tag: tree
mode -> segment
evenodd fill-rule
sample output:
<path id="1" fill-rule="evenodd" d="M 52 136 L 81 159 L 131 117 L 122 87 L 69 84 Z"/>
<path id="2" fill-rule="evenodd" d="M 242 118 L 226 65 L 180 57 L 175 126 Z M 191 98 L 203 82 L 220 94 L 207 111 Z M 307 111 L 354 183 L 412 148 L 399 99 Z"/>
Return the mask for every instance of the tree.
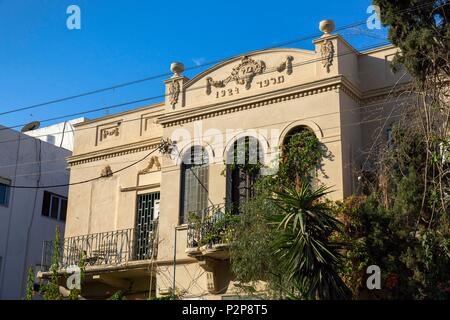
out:
<path id="1" fill-rule="evenodd" d="M 319 299 L 346 298 L 350 292 L 338 275 L 338 268 L 341 256 L 337 253 L 338 244 L 332 244 L 330 238 L 332 233 L 337 231 L 339 222 L 331 217 L 332 208 L 325 203 L 326 189 L 322 187 L 312 188 L 315 177 L 315 171 L 320 169 L 323 157 L 329 156 L 312 131 L 302 128 L 289 135 L 284 145 L 278 173 L 273 176 L 259 177 L 255 184 L 255 196 L 240 207 L 241 217 L 236 229 L 234 240 L 230 252 L 232 269 L 246 294 L 261 294 L 258 286 L 262 280 L 266 285 L 265 295 L 270 298 Z"/>
<path id="2" fill-rule="evenodd" d="M 41 292 L 43 295 L 44 300 L 61 300 L 61 296 L 59 290 L 59 280 L 60 258 L 60 250 L 61 246 L 60 241 L 61 243 L 60 236 L 60 229 L 57 225 L 55 232 L 55 238 L 53 242 L 53 247 L 52 264 L 50 268 L 51 274 L 50 280 L 45 284 L 41 286 Z"/>
<path id="3" fill-rule="evenodd" d="M 280 210 L 276 213 L 271 215 L 271 222 L 283 231 L 281 235 L 275 239 L 274 245 L 276 249 L 275 254 L 279 255 L 279 260 L 286 272 L 287 278 L 293 285 L 295 290 L 291 296 L 310 300 L 319 299 L 323 300 L 338 299 L 345 299 L 350 297 L 350 291 L 340 277 L 338 272 L 341 261 L 341 257 L 337 250 L 343 247 L 330 239 L 331 235 L 339 229 L 340 222 L 333 217 L 331 205 L 322 200 L 327 194 L 327 190 L 323 185 L 314 191 L 308 183 L 303 182 L 300 188 L 287 188 L 276 193 L 272 200 Z"/>
<path id="4" fill-rule="evenodd" d="M 396 162 L 404 168 L 409 165 L 409 160 L 414 160 L 413 169 L 422 180 L 419 186 L 421 190 L 421 202 L 419 206 L 420 210 L 417 227 L 420 221 L 428 221 L 429 229 L 444 216 L 448 216 L 450 187 L 450 172 L 448 164 L 450 145 L 449 141 L 450 97 L 450 0 L 437 0 L 424 2 L 419 0 L 374 0 L 374 4 L 380 5 L 382 22 L 389 27 L 389 38 L 400 50 L 396 58 L 396 66 L 402 65 L 413 76 L 412 99 L 403 113 L 403 117 L 397 127 L 398 142 L 410 141 L 414 149 L 406 143 L 400 143 L 401 148 L 405 149 L 405 153 L 397 152 L 395 161 L 390 161 L 389 168 Z"/>
<path id="5" fill-rule="evenodd" d="M 449 136 L 450 102 L 449 82 L 450 78 L 450 0 L 423 1 L 415 0 L 374 0 L 374 4 L 380 5 L 382 23 L 389 27 L 389 38 L 400 50 L 395 59 L 395 70 L 402 66 L 412 77 L 411 98 L 401 112 L 399 120 L 392 128 L 392 145 L 388 147 L 380 143 L 378 153 L 372 157 L 375 179 L 370 183 L 372 192 L 354 208 L 348 207 L 349 202 L 340 208 L 342 217 L 350 224 L 360 226 L 358 233 L 347 237 L 355 246 L 347 252 L 350 257 L 363 256 L 372 263 L 382 268 L 388 290 L 387 295 L 392 298 L 439 299 L 448 298 L 450 282 L 450 196 Z M 357 273 L 347 272 L 344 278 L 351 278 Z"/>
<path id="6" fill-rule="evenodd" d="M 281 234 L 281 230 L 269 223 L 269 216 L 276 208 L 274 203 L 270 201 L 271 194 L 270 183 L 269 179 L 261 179 L 255 183 L 255 197 L 249 201 L 241 205 L 239 220 L 235 225 L 234 239 L 231 243 L 230 256 L 232 270 L 235 275 L 241 290 L 247 295 L 256 295 L 262 298 L 271 298 L 280 299 L 285 297 L 288 285 L 286 281 L 285 271 L 281 266 L 278 256 L 274 255 L 275 248 L 273 246 L 274 241 Z M 261 280 L 265 283 L 265 290 L 261 290 L 260 285 Z"/>
<path id="7" fill-rule="evenodd" d="M 427 144 L 423 131 L 417 129 L 413 120 L 406 122 L 401 121 L 394 126 L 392 132 L 392 146 L 377 154 L 376 176 L 379 178 L 372 182 L 372 192 L 365 197 L 351 198 L 338 205 L 337 214 L 345 226 L 338 240 L 347 242 L 350 246 L 345 253 L 346 259 L 342 270 L 344 279 L 351 288 L 355 297 L 367 296 L 376 298 L 409 299 L 448 299 L 450 290 L 450 258 L 450 230 L 448 206 L 444 209 L 439 204 L 439 193 L 431 188 L 436 181 L 432 174 L 434 163 L 427 160 Z M 379 297 L 375 297 L 373 293 L 365 291 L 365 268 L 369 265 L 376 265 L 381 268 L 383 277 L 382 291 Z"/>
<path id="8" fill-rule="evenodd" d="M 26 295 L 25 300 L 31 300 L 33 299 L 34 283 L 34 272 L 32 267 L 30 266 L 28 270 L 27 280 Z"/>
<path id="9" fill-rule="evenodd" d="M 389 38 L 401 51 L 397 56 L 397 63 L 403 65 L 415 79 L 423 82 L 432 75 L 445 75 L 450 78 L 450 2 L 446 0 L 422 1 L 424 0 L 374 0 L 374 4 L 379 6 L 381 10 L 381 19 L 383 24 L 389 26 Z"/>

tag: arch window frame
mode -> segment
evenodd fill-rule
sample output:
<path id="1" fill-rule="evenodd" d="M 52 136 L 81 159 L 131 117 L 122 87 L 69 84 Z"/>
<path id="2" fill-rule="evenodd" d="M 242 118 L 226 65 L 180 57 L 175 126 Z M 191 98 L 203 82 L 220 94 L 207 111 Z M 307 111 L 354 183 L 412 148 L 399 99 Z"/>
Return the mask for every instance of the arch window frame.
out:
<path id="1" fill-rule="evenodd" d="M 180 196 L 180 205 L 179 224 L 184 224 L 188 223 L 189 214 L 195 214 L 200 215 L 208 207 L 209 195 L 209 156 L 207 151 L 203 146 L 193 145 L 183 155 L 180 172 L 181 173 Z"/>

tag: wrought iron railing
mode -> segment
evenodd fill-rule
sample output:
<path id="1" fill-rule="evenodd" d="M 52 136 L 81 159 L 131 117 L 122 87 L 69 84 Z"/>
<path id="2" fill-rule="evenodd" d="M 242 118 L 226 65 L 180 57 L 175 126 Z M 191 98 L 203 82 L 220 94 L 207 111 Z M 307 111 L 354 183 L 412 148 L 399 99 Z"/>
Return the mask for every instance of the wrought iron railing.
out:
<path id="1" fill-rule="evenodd" d="M 62 269 L 72 265 L 78 265 L 82 256 L 82 258 L 86 266 L 110 265 L 117 265 L 125 262 L 151 259 L 156 256 L 157 246 L 157 220 L 150 223 L 144 236 L 141 229 L 139 233 L 134 229 L 127 229 L 101 233 L 65 238 L 62 242 L 59 253 L 59 267 Z M 51 241 L 45 241 L 43 245 L 42 266 L 44 270 L 49 270 L 52 263 L 54 252 L 54 243 Z"/>
<path id="2" fill-rule="evenodd" d="M 220 244 L 224 244 L 229 242 L 230 229 L 235 221 L 235 216 L 226 213 L 226 208 L 224 204 L 212 206 L 196 214 L 192 215 L 190 221 L 188 222 L 187 235 L 187 248 L 194 248 L 206 245 L 209 246 Z"/>

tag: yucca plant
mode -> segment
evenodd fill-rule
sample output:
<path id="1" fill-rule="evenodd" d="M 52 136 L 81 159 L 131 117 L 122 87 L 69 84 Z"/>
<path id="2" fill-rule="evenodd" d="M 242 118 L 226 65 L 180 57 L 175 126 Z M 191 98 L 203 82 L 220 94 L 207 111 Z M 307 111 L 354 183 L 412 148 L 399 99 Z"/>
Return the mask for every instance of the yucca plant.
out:
<path id="1" fill-rule="evenodd" d="M 331 234 L 339 229 L 340 222 L 331 215 L 332 209 L 322 198 L 330 192 L 323 186 L 313 190 L 308 183 L 303 183 L 298 187 L 288 187 L 276 192 L 272 200 L 278 209 L 269 218 L 271 223 L 276 224 L 281 231 L 280 235 L 273 243 L 275 252 L 278 256 L 294 289 L 292 298 L 296 298 L 313 300 L 318 299 L 324 300 L 335 299 L 346 299 L 350 297 L 350 291 L 338 274 L 338 268 L 341 257 L 338 252 L 342 245 L 329 241 Z"/>

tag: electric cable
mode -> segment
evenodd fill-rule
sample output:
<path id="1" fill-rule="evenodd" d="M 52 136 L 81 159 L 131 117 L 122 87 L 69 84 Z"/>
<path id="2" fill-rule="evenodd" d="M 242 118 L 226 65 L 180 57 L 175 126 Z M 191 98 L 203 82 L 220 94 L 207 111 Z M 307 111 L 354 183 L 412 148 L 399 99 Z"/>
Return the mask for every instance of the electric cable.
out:
<path id="1" fill-rule="evenodd" d="M 92 95 L 129 86 L 148 81 L 164 77 L 171 76 L 171 73 L 164 73 L 160 74 L 154 75 L 140 79 L 118 84 L 100 89 L 93 90 L 78 94 L 48 101 L 27 106 L 20 107 L 9 110 L 8 111 L 0 112 L 0 116 L 10 114 L 21 111 L 28 110 L 49 105 Z M 285 41 L 256 51 L 265 50 L 272 48 L 277 48 L 307 40 L 319 37 L 323 34 L 316 33 L 308 36 Z M 188 71 L 220 63 L 228 60 L 234 58 L 234 57 L 223 58 L 218 60 L 208 62 L 198 65 L 188 67 L 184 70 Z M 406 13 L 420 9 L 430 5 L 434 5 L 436 1 L 432 1 L 423 3 L 416 6 L 398 11 L 397 14 Z M 347 29 L 356 27 L 367 23 L 367 19 L 353 23 L 338 28 L 333 32 L 338 32 Z"/>

